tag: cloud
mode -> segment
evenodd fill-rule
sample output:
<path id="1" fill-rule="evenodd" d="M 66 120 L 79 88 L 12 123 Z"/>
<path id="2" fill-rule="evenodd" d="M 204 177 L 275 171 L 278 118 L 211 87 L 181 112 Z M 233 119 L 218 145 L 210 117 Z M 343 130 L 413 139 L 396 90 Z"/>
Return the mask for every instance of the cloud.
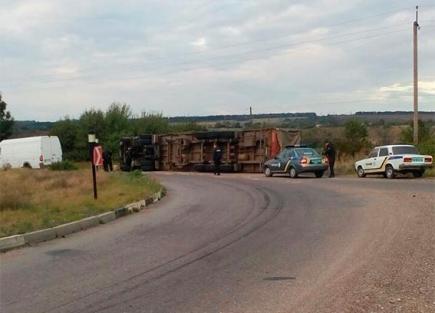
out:
<path id="1" fill-rule="evenodd" d="M 386 86 L 379 88 L 380 93 L 395 94 L 408 94 L 412 92 L 413 92 L 413 84 L 398 83 L 394 83 L 394 84 L 387 86 Z M 433 81 L 419 81 L 418 85 L 419 87 L 419 94 L 422 95 L 435 95 L 435 80 Z"/>
<path id="2" fill-rule="evenodd" d="M 207 44 L 207 42 L 205 38 L 203 37 L 201 37 L 191 43 L 194 46 L 202 49 L 206 48 Z"/>
<path id="3" fill-rule="evenodd" d="M 222 1 L 150 1 L 132 0 L 122 2 L 115 0 L 76 1 L 62 0 L 4 0 L 2 4 L 0 32 L 0 87 L 16 119 L 55 120 L 67 114 L 75 116 L 90 106 L 105 108 L 113 101 L 128 102 L 135 112 L 156 111 L 169 115 L 189 115 L 245 112 L 252 104 L 256 112 L 301 111 L 315 111 L 319 113 L 334 113 L 375 110 L 382 107 L 401 110 L 408 107 L 412 90 L 412 33 L 410 27 L 414 17 L 414 4 L 410 4 L 408 9 L 373 0 L 361 1 L 316 0 L 287 2 L 282 0 Z M 430 109 L 430 100 L 434 93 L 435 70 L 435 43 L 433 37 L 435 9 L 426 8 L 422 0 L 421 21 L 422 27 L 419 34 L 420 92 L 423 107 Z"/>
<path id="4" fill-rule="evenodd" d="M 33 30 L 45 24 L 44 18 L 49 18 L 54 12 L 54 7 L 51 1 L 18 1 L 10 6 L 4 6 L 0 12 L 0 19 L 2 22 L 0 28 L 0 35 L 9 37 L 22 35 L 29 31 Z"/>

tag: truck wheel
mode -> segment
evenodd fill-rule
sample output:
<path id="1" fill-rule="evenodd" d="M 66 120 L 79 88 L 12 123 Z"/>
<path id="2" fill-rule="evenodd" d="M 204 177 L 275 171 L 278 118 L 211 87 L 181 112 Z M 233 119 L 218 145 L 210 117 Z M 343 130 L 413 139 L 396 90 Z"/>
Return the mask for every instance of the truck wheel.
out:
<path id="1" fill-rule="evenodd" d="M 396 175 L 393 167 L 389 164 L 386 166 L 385 173 L 386 178 L 391 179 L 395 178 Z"/>
<path id="2" fill-rule="evenodd" d="M 298 176 L 298 174 L 295 168 L 293 167 L 291 167 L 289 172 L 289 176 L 292 178 L 297 178 Z"/>
<path id="3" fill-rule="evenodd" d="M 359 166 L 357 170 L 357 173 L 358 177 L 362 178 L 366 177 L 366 175 L 364 169 L 363 170 L 362 166 Z"/>
<path id="4" fill-rule="evenodd" d="M 270 168 L 268 167 L 267 166 L 264 170 L 264 173 L 266 177 L 272 177 L 273 175 L 273 174 Z"/>
<path id="5" fill-rule="evenodd" d="M 22 167 L 25 168 L 30 169 L 33 167 L 29 164 L 31 163 L 25 162 Z"/>
<path id="6" fill-rule="evenodd" d="M 317 178 L 321 178 L 324 174 L 324 171 L 317 171 L 316 170 L 315 175 Z"/>
<path id="7" fill-rule="evenodd" d="M 415 178 L 419 178 L 423 176 L 424 172 L 425 171 L 415 171 L 412 173 Z"/>

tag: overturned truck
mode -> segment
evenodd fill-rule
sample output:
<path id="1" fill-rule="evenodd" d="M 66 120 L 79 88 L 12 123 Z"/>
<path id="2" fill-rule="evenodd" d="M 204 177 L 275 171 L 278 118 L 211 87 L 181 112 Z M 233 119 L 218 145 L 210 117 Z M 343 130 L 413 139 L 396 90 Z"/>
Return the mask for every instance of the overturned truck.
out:
<path id="1" fill-rule="evenodd" d="M 155 137 L 155 144 L 157 148 L 156 169 L 169 171 L 173 170 L 186 171 L 212 171 L 213 167 L 213 146 L 216 142 L 223 150 L 223 155 L 221 169 L 227 172 L 261 172 L 265 161 L 276 156 L 284 146 L 300 144 L 300 131 L 274 128 L 263 129 L 236 131 L 213 131 L 189 133 L 177 134 L 168 134 Z"/>
<path id="2" fill-rule="evenodd" d="M 157 136 L 149 135 L 140 135 L 142 136 L 125 137 L 120 140 L 120 147 L 119 151 L 120 163 L 121 170 L 126 171 L 136 170 L 137 169 L 145 171 L 152 171 L 156 169 L 156 162 L 158 162 L 158 148 L 156 144 L 156 140 Z"/>
<path id="3" fill-rule="evenodd" d="M 237 131 L 217 131 L 195 132 L 159 135 L 146 135 L 122 138 L 120 144 L 120 153 L 121 169 L 128 171 L 135 169 L 140 169 L 146 171 L 154 170 L 177 171 L 200 171 L 205 172 L 213 170 L 213 147 L 215 143 L 219 145 L 223 151 L 221 170 L 227 172 L 261 172 L 265 161 L 276 156 L 284 146 L 300 144 L 300 131 L 274 128 Z"/>

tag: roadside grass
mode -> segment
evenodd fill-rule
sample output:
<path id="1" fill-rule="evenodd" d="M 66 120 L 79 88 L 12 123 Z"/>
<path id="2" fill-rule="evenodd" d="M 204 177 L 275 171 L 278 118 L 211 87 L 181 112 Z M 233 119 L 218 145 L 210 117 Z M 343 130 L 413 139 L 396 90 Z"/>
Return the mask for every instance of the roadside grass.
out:
<path id="1" fill-rule="evenodd" d="M 424 176 L 427 177 L 435 177 L 435 168 L 434 166 L 431 168 L 426 170 Z"/>
<path id="2" fill-rule="evenodd" d="M 120 207 L 131 202 L 140 200 L 158 191 L 161 187 L 157 181 L 139 172 L 126 173 L 118 172 L 107 173 L 99 170 L 97 174 L 98 194 L 98 200 L 93 200 L 92 176 L 89 168 L 80 167 L 77 171 L 52 171 L 47 169 L 41 170 L 21 169 L 0 171 L 0 237 L 22 233 L 54 226 L 101 213 Z"/>
<path id="3" fill-rule="evenodd" d="M 354 166 L 355 160 L 351 158 L 347 158 L 345 159 L 340 159 L 336 161 L 334 168 L 336 175 L 356 175 L 356 173 L 354 169 Z"/>

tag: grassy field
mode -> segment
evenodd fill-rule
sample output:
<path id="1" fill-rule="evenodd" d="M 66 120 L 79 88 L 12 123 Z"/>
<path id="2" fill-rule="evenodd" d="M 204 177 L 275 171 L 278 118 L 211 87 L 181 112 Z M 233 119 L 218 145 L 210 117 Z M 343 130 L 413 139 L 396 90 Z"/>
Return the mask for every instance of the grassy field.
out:
<path id="1" fill-rule="evenodd" d="M 147 176 L 137 172 L 129 173 L 116 172 L 108 173 L 101 171 L 97 172 L 98 192 L 99 200 L 93 200 L 92 181 L 90 168 L 81 168 L 75 171 L 59 171 L 23 169 L 0 171 L 0 237 L 32 231 L 58 225 L 114 209 L 131 202 L 138 201 L 160 189 L 160 184 Z"/>

